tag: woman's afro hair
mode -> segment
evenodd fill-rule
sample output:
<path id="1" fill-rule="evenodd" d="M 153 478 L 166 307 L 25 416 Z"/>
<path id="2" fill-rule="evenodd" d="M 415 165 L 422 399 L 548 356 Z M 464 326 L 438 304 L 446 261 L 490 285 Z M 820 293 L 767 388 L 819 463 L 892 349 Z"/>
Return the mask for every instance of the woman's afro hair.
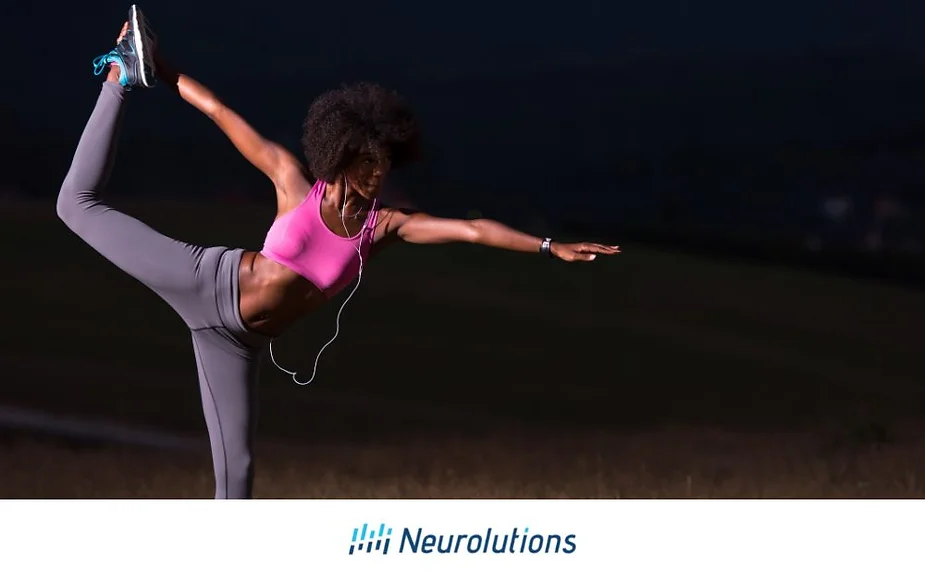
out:
<path id="1" fill-rule="evenodd" d="M 343 172 L 360 151 L 365 148 L 376 157 L 389 156 L 394 169 L 417 160 L 419 155 L 420 137 L 418 123 L 410 108 L 400 95 L 377 84 L 364 82 L 345 86 L 322 94 L 311 105 L 303 126 L 302 146 L 312 175 L 316 178 L 331 183 Z"/>

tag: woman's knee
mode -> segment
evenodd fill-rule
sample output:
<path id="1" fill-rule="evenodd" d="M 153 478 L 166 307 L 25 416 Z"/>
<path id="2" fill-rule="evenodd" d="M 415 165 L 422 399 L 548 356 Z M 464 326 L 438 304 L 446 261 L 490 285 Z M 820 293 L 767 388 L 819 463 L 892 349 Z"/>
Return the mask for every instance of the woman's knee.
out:
<path id="1" fill-rule="evenodd" d="M 57 198 L 56 209 L 57 216 L 67 225 L 73 220 L 78 208 L 76 202 L 76 192 L 72 191 L 70 186 L 66 180 L 60 190 Z"/>
<path id="2" fill-rule="evenodd" d="M 89 194 L 79 191 L 67 178 L 62 185 L 57 198 L 56 208 L 57 216 L 67 225 L 72 229 L 79 223 L 81 215 L 85 214 L 89 205 L 85 199 Z"/>
<path id="3" fill-rule="evenodd" d="M 82 237 L 92 229 L 90 222 L 94 222 L 94 216 L 101 215 L 111 208 L 100 201 L 96 192 L 81 188 L 73 184 L 70 180 L 66 179 L 60 188 L 56 204 L 56 211 L 58 218 L 74 232 Z"/>

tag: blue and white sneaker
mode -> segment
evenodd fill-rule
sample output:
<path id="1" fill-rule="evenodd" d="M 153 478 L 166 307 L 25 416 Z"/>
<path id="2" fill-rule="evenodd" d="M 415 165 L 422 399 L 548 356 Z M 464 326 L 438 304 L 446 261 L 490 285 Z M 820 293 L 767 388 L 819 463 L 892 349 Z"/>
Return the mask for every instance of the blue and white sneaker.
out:
<path id="1" fill-rule="evenodd" d="M 132 5 L 129 10 L 128 29 L 123 38 L 111 52 L 93 59 L 94 74 L 101 75 L 109 64 L 116 64 L 120 70 L 120 84 L 129 90 L 137 86 L 148 88 L 154 87 L 156 83 L 156 70 L 154 62 L 154 37 L 142 12 L 136 5 Z"/>

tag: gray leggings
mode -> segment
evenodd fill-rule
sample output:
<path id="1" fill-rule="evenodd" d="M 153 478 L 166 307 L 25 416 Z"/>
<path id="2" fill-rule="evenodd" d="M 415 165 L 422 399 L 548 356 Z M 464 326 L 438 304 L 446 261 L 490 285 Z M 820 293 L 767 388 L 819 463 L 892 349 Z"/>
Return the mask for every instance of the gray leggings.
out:
<path id="1" fill-rule="evenodd" d="M 111 170 L 123 111 L 124 89 L 117 84 L 105 82 L 93 112 L 83 132 L 57 200 L 57 214 L 69 228 L 110 262 L 144 284 L 169 304 L 189 327 L 198 370 L 203 410 L 211 442 L 217 499 L 251 498 L 253 482 L 252 448 L 255 428 L 255 400 L 259 367 L 268 339 L 247 329 L 240 315 L 238 267 L 244 250 L 221 247 L 204 248 L 166 237 L 143 223 L 110 207 L 100 200 Z"/>

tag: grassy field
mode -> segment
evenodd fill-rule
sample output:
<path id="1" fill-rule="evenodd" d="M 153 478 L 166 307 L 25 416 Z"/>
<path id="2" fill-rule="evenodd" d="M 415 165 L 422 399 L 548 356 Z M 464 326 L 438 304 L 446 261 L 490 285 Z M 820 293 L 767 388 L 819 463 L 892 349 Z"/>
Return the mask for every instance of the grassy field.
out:
<path id="1" fill-rule="evenodd" d="M 298 444 L 262 441 L 255 487 L 257 498 L 806 498 L 925 498 L 925 470 L 920 459 L 925 453 L 925 433 L 919 426 L 895 429 L 895 438 L 887 444 L 848 442 L 841 446 L 829 437 L 806 431 L 732 434 L 727 430 L 683 427 L 641 430 L 632 434 L 575 431 L 556 435 L 518 430 L 468 436 L 421 438 L 399 442 Z M 70 446 L 45 442 L 8 440 L 0 449 L 0 498 L 209 498 L 213 490 L 208 453 L 170 454 L 133 448 Z"/>
<path id="2" fill-rule="evenodd" d="M 316 384 L 299 388 L 267 362 L 261 390 L 261 437 L 268 447 L 258 484 L 264 496 L 685 496 L 750 496 L 915 495 L 920 439 L 914 426 L 925 411 L 924 300 L 915 292 L 786 269 L 711 260 L 628 245 L 621 256 L 591 264 L 551 263 L 538 258 L 465 246 L 394 248 L 370 264 L 362 286 L 344 313 L 341 338 L 324 354 Z M 203 434 L 190 338 L 178 318 L 150 292 L 103 260 L 55 220 L 53 203 L 8 202 L 0 219 L 0 239 L 8 249 L 2 292 L 6 308 L 0 403 Z M 96 450 L 61 449 L 49 443 L 9 441 L 0 459 L 3 496 L 209 496 L 207 460 Z M 217 215 L 204 204 L 164 200 L 121 206 L 166 233 L 195 243 L 258 247 L 273 208 L 225 204 Z M 281 363 L 310 371 L 316 351 L 333 334 L 335 307 L 326 308 L 275 346 Z"/>

